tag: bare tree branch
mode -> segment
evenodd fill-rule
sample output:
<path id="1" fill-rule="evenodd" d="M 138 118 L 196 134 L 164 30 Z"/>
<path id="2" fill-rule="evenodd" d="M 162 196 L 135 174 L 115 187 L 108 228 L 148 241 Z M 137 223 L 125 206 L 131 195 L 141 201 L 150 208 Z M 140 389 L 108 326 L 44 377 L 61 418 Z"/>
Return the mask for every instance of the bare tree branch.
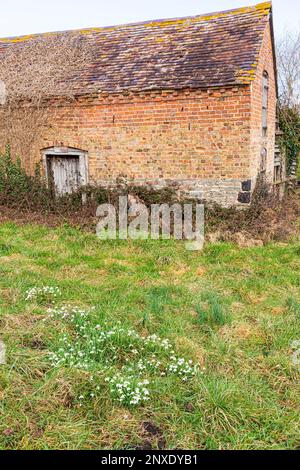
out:
<path id="1" fill-rule="evenodd" d="M 291 108 L 296 106 L 300 106 L 300 33 L 293 33 L 287 32 L 283 38 L 278 43 L 277 50 L 278 68 L 279 80 L 280 102 L 281 106 L 285 106 Z"/>

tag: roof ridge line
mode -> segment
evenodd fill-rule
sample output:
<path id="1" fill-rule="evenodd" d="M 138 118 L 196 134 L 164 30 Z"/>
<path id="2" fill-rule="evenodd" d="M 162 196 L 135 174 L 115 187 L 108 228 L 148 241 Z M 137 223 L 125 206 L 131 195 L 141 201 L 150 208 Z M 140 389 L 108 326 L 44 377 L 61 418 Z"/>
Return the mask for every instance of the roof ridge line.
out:
<path id="1" fill-rule="evenodd" d="M 233 13 L 237 14 L 256 12 L 264 12 L 268 14 L 272 8 L 272 1 L 268 1 L 254 5 L 236 8 L 222 11 L 218 11 L 196 15 L 181 17 L 158 19 L 137 22 L 98 27 L 90 27 L 66 30 L 35 33 L 18 36 L 13 36 L 0 38 L 0 43 L 15 41 L 18 42 L 29 40 L 40 36 L 70 33 L 79 33 L 86 34 L 94 32 L 109 31 L 110 29 L 125 28 L 137 26 L 156 26 L 154 25 L 173 23 L 175 24 L 181 21 L 195 20 L 203 18 L 207 20 L 207 21 L 228 16 Z"/>

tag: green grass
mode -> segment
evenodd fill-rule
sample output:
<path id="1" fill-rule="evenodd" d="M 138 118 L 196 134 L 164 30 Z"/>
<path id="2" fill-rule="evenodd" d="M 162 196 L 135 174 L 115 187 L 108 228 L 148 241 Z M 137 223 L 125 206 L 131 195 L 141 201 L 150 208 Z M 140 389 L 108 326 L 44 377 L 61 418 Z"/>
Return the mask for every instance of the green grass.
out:
<path id="1" fill-rule="evenodd" d="M 210 292 L 208 293 L 204 293 L 203 300 L 206 301 L 206 305 L 200 304 L 196 306 L 196 310 L 198 314 L 198 320 L 201 325 L 207 324 L 211 327 L 216 326 L 223 326 L 226 324 L 231 322 L 231 317 L 228 313 L 224 308 L 221 301 L 215 293 Z"/>
<path id="2" fill-rule="evenodd" d="M 163 448 L 206 449 L 295 449 L 299 447 L 299 368 L 292 363 L 293 342 L 300 339 L 300 245 L 298 241 L 244 249 L 225 243 L 207 245 L 203 252 L 186 252 L 183 243 L 172 241 L 100 241 L 92 235 L 67 227 L 56 229 L 30 225 L 19 227 L 11 223 L 0 226 L 0 335 L 7 347 L 7 366 L 0 366 L 0 449 L 132 449 L 151 445 L 153 449 Z M 161 364 L 157 371 L 148 366 L 142 377 L 149 379 L 150 400 L 137 406 L 119 402 L 111 384 L 105 380 L 119 373 L 128 374 L 127 365 L 132 365 L 135 375 L 138 362 L 141 358 L 149 363 L 153 353 Z M 69 304 L 90 312 L 87 319 L 77 318 L 74 322 L 46 313 L 50 303 L 47 295 L 26 302 L 26 292 L 30 287 L 57 286 L 63 294 L 55 301 L 58 307 Z M 169 354 L 158 344 L 142 343 L 151 334 L 170 341 L 175 355 L 197 364 L 197 374 L 185 383 L 177 373 L 160 374 L 170 363 Z M 69 355 L 56 368 L 51 361 L 51 353 L 59 354 L 64 334 L 70 347 L 83 354 L 90 370 L 78 366 Z M 116 336 L 106 337 L 94 356 L 93 349 L 97 341 L 96 324 L 106 333 L 117 328 Z M 131 341 L 127 334 L 131 328 L 138 335 Z"/>

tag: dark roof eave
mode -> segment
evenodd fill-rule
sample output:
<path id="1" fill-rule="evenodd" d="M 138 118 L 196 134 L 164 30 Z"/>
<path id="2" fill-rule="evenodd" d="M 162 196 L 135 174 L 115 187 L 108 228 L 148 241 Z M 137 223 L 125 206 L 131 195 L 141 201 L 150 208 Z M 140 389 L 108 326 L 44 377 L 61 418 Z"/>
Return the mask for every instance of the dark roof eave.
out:
<path id="1" fill-rule="evenodd" d="M 142 89 L 130 88 L 117 91 L 113 91 L 99 90 L 94 92 L 84 91 L 74 94 L 74 98 L 85 97 L 90 97 L 94 95 L 102 95 L 113 96 L 135 94 L 141 94 L 155 92 L 171 92 L 169 93 L 176 92 L 195 91 L 199 90 L 203 91 L 223 89 L 239 88 L 251 86 L 252 81 L 248 83 L 234 83 L 220 84 L 208 86 L 203 86 L 178 88 L 174 87 L 170 88 L 158 88 L 160 87 Z"/>

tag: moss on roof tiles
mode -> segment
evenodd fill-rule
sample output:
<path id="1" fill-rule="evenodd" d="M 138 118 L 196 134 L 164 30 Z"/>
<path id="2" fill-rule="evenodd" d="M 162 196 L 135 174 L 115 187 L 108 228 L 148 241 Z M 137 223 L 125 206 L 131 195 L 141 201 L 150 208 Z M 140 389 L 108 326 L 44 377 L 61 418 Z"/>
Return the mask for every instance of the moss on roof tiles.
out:
<path id="1" fill-rule="evenodd" d="M 256 72 L 258 54 L 262 43 L 263 33 L 269 20 L 272 5 L 269 1 L 255 6 L 185 18 L 160 20 L 119 26 L 86 28 L 74 32 L 86 38 L 90 47 L 95 49 L 97 59 L 84 70 L 80 72 L 73 86 L 79 89 L 87 89 L 89 85 L 96 86 L 103 92 L 112 92 L 130 90 L 200 88 L 227 85 L 246 84 L 252 81 Z M 28 35 L 17 38 L 8 38 L 0 39 L 0 54 L 8 47 L 30 41 L 40 35 Z M 54 34 L 67 34 L 63 33 L 44 33 L 43 36 Z M 168 69 L 168 75 L 162 71 Z"/>

